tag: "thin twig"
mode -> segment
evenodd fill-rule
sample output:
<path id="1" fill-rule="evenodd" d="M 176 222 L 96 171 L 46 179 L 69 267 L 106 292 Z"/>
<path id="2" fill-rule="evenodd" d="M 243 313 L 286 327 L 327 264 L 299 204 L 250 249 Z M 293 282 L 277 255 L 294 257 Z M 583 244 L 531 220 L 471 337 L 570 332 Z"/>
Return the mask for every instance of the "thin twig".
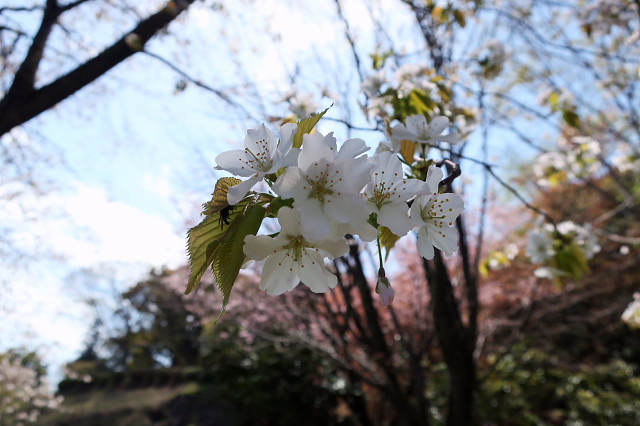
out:
<path id="1" fill-rule="evenodd" d="M 488 173 L 506 189 L 510 192 L 520 201 L 528 208 L 541 215 L 549 222 L 555 227 L 555 220 L 547 213 L 539 208 L 534 206 L 522 197 L 518 191 L 502 179 L 493 171 L 491 166 L 486 165 L 484 166 Z"/>
<path id="2" fill-rule="evenodd" d="M 180 75 L 180 76 L 199 87 L 211 92 L 230 105 L 243 111 L 250 119 L 252 116 L 243 106 L 237 103 L 227 96 L 226 94 L 219 90 L 214 88 L 191 76 L 166 59 L 154 53 L 144 50 L 139 53 L 143 53 L 161 62 Z"/>

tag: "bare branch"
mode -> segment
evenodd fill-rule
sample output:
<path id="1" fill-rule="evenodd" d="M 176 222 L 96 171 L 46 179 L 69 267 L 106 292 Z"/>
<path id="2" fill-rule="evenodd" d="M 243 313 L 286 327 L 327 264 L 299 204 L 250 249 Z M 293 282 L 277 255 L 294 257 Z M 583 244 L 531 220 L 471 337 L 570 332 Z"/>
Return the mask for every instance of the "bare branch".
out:
<path id="1" fill-rule="evenodd" d="M 364 81 L 364 78 L 361 67 L 361 61 L 358 53 L 355 46 L 355 42 L 351 35 L 351 30 L 348 21 L 343 14 L 342 9 L 340 4 L 340 0 L 335 0 L 336 5 L 338 14 L 340 19 L 343 23 L 345 27 L 345 36 L 351 48 L 354 58 L 358 75 L 361 82 Z"/>
<path id="2" fill-rule="evenodd" d="M 18 96 L 22 96 L 26 93 L 34 89 L 37 70 L 42 59 L 45 46 L 53 28 L 61 12 L 61 11 L 55 0 L 47 0 L 40 26 L 34 38 L 25 58 L 16 73 L 11 87 L 7 93 L 7 97 Z"/>
<path id="3" fill-rule="evenodd" d="M 70 3 L 66 5 L 60 6 L 61 12 L 65 12 L 74 8 L 88 1 L 92 1 L 90 0 L 77 0 L 75 1 Z"/>
<path id="4" fill-rule="evenodd" d="M 43 7 L 41 6 L 34 6 L 30 7 L 0 7 L 0 13 L 2 13 L 6 11 L 11 12 L 30 12 L 43 9 Z"/>
<path id="5" fill-rule="evenodd" d="M 163 9 L 142 21 L 133 29 L 112 45 L 99 54 L 53 82 L 37 90 L 33 89 L 33 79 L 48 35 L 59 14 L 59 8 L 51 5 L 52 11 L 46 12 L 41 29 L 36 37 L 28 55 L 28 62 L 16 76 L 17 86 L 15 81 L 14 86 L 0 102 L 0 135 L 5 134 L 13 128 L 21 125 L 64 100 L 86 86 L 129 57 L 141 51 L 149 40 L 190 6 L 196 0 L 185 0 L 177 2 L 173 1 L 168 2 Z M 47 4 L 56 4 L 53 0 Z"/>
<path id="6" fill-rule="evenodd" d="M 214 94 L 230 105 L 243 111 L 248 118 L 253 117 L 248 110 L 247 110 L 241 105 L 231 99 L 222 91 L 214 88 L 191 76 L 171 62 L 156 54 L 148 51 L 143 51 L 141 52 L 163 63 L 177 73 L 186 80 Z"/>
<path id="7" fill-rule="evenodd" d="M 494 172 L 491 166 L 485 165 L 487 172 L 506 189 L 510 192 L 528 208 L 533 211 L 543 216 L 547 221 L 555 226 L 555 222 L 551 216 L 546 212 L 537 207 L 534 206 L 523 198 L 521 194 L 517 190 L 507 183 Z"/>

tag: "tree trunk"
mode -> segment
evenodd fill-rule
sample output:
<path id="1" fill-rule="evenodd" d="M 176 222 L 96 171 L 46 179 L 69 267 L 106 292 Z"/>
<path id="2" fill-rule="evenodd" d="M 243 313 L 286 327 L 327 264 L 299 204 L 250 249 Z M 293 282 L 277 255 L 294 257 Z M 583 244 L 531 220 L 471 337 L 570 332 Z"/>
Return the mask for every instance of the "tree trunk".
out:
<path id="1" fill-rule="evenodd" d="M 477 383 L 473 354 L 475 342 L 472 332 L 463 324 L 457 301 L 454 294 L 453 287 L 440 251 L 436 250 L 434 260 L 423 260 L 432 299 L 433 313 L 436 328 L 436 332 L 449 374 L 449 387 L 447 421 L 447 426 L 472 426 L 477 424 L 474 412 L 475 394 Z"/>

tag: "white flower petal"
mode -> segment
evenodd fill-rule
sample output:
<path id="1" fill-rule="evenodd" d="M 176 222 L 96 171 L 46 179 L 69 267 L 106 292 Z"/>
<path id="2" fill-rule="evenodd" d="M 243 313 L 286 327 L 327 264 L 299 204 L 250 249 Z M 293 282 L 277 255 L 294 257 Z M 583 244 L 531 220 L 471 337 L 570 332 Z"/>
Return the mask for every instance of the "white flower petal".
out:
<path id="1" fill-rule="evenodd" d="M 324 211 L 328 219 L 340 223 L 346 223 L 355 224 L 367 220 L 369 214 L 365 208 L 364 201 L 362 198 L 357 195 L 345 195 L 340 197 L 334 196 L 325 196 Z"/>
<path id="2" fill-rule="evenodd" d="M 428 229 L 425 227 L 419 229 L 419 236 L 417 242 L 417 248 L 420 255 L 424 258 L 428 260 L 432 260 L 434 258 L 435 254 L 433 243 L 430 237 Z"/>
<path id="3" fill-rule="evenodd" d="M 448 256 L 450 256 L 458 250 L 458 234 L 456 228 L 448 227 L 446 223 L 440 228 L 436 228 L 430 225 L 427 225 L 429 229 L 430 235 L 434 246 L 444 252 Z M 436 221 L 437 224 L 440 221 Z"/>
<path id="4" fill-rule="evenodd" d="M 241 201 L 247 194 L 252 188 L 252 187 L 263 178 L 257 174 L 252 177 L 244 181 L 239 184 L 229 188 L 227 200 L 230 205 L 234 205 Z"/>
<path id="5" fill-rule="evenodd" d="M 217 165 L 216 170 L 224 170 L 229 172 L 238 176 L 247 177 L 253 175 L 256 171 L 255 169 L 247 164 L 247 153 L 243 150 L 233 150 L 224 152 L 217 156 L 215 161 Z"/>
<path id="6" fill-rule="evenodd" d="M 285 152 L 277 151 L 272 168 L 266 173 L 273 173 L 277 172 L 280 168 L 287 167 L 296 166 L 298 162 L 298 158 L 301 151 L 299 148 L 292 148 Z"/>
<path id="7" fill-rule="evenodd" d="M 269 256 L 274 254 L 274 252 L 282 248 L 283 243 L 281 239 L 271 237 L 264 235 L 257 236 L 253 235 L 247 235 L 244 240 L 243 251 L 248 258 L 255 260 L 262 260 Z"/>
<path id="8" fill-rule="evenodd" d="M 289 167 L 277 180 L 272 189 L 279 195 L 284 198 L 292 198 L 296 200 L 304 200 L 310 195 L 311 189 L 301 170 L 297 167 Z"/>
<path id="9" fill-rule="evenodd" d="M 407 117 L 406 122 L 406 128 L 414 134 L 419 137 L 423 137 L 428 131 L 428 126 L 427 121 L 425 116 L 421 114 L 417 114 L 419 115 L 414 115 Z"/>
<path id="10" fill-rule="evenodd" d="M 331 224 L 325 215 L 320 200 L 310 198 L 302 203 L 295 202 L 294 207 L 300 212 L 301 218 L 301 232 L 304 237 L 310 240 L 316 241 L 324 238 L 331 233 Z"/>
<path id="11" fill-rule="evenodd" d="M 378 222 L 379 224 L 388 228 L 395 234 L 401 237 L 407 234 L 415 225 L 408 215 L 408 206 L 404 203 L 390 203 L 382 206 L 379 211 L 378 216 Z"/>
<path id="12" fill-rule="evenodd" d="M 451 144 L 456 144 L 460 142 L 458 133 L 453 131 L 449 133 L 444 135 L 438 135 L 434 137 L 433 138 L 434 141 L 441 142 L 447 142 Z"/>
<path id="13" fill-rule="evenodd" d="M 431 193 L 438 193 L 439 183 L 444 179 L 444 173 L 441 168 L 432 165 L 429 169 L 427 173 L 427 177 L 426 182 L 429 187 Z"/>
<path id="14" fill-rule="evenodd" d="M 415 141 L 418 139 L 418 136 L 404 125 L 400 124 L 395 126 L 391 130 L 391 137 L 392 141 L 410 140 Z"/>
<path id="15" fill-rule="evenodd" d="M 334 159 L 338 154 L 337 141 L 337 140 L 334 136 L 334 132 L 330 132 L 324 137 L 323 142 L 323 143 L 329 147 L 332 153 Z"/>
<path id="16" fill-rule="evenodd" d="M 442 206 L 444 218 L 443 220 L 446 222 L 453 222 L 460 214 L 464 209 L 464 203 L 461 197 L 456 194 L 446 193 L 444 194 L 440 194 L 434 197 L 437 201 L 442 201 Z"/>
<path id="17" fill-rule="evenodd" d="M 323 251 L 326 252 L 326 256 L 331 260 L 338 257 L 343 256 L 348 252 L 349 248 L 347 243 L 344 238 L 333 240 L 325 240 L 313 242 L 314 246 Z"/>
<path id="18" fill-rule="evenodd" d="M 428 130 L 429 134 L 432 138 L 435 136 L 440 135 L 448 126 L 449 128 L 450 123 L 448 118 L 444 116 L 437 116 L 432 119 L 428 126 Z"/>
<path id="19" fill-rule="evenodd" d="M 299 270 L 299 274 L 301 281 L 315 293 L 324 293 L 337 286 L 337 277 L 324 267 L 324 258 L 318 253 L 314 251 L 308 250 L 306 254 L 302 259 Z"/>
<path id="20" fill-rule="evenodd" d="M 414 200 L 409 210 L 409 215 L 416 225 L 417 226 L 421 226 L 425 225 L 425 221 L 423 219 L 421 215 L 422 210 L 427 204 L 430 201 L 431 197 L 430 195 L 418 195 Z"/>
<path id="21" fill-rule="evenodd" d="M 398 200 L 403 199 L 401 200 L 406 201 L 412 197 L 416 194 L 422 195 L 424 194 L 428 194 L 431 192 L 429 187 L 427 183 L 422 181 L 418 179 L 407 179 L 397 186 L 400 188 L 401 197 L 398 197 Z"/>
<path id="22" fill-rule="evenodd" d="M 294 209 L 287 207 L 282 207 L 278 212 L 277 218 L 281 227 L 280 235 L 284 237 L 289 236 L 296 236 L 300 235 L 300 213 Z"/>
<path id="23" fill-rule="evenodd" d="M 359 193 L 366 184 L 371 178 L 371 174 L 376 167 L 375 163 L 371 162 L 364 156 L 356 159 L 338 158 L 335 163 L 335 168 L 339 170 L 343 176 L 342 180 L 338 181 L 335 186 L 336 191 L 341 191 L 345 193 Z"/>
<path id="24" fill-rule="evenodd" d="M 367 221 L 354 224 L 346 224 L 332 223 L 332 235 L 336 237 L 342 237 L 347 234 L 356 235 L 360 237 L 363 241 L 370 242 L 374 241 L 377 237 L 378 233 L 377 229 L 370 225 Z"/>
<path id="25" fill-rule="evenodd" d="M 271 130 L 270 130 L 263 124 L 255 129 L 248 129 L 245 139 L 245 148 L 250 150 L 256 156 L 260 153 L 264 153 L 269 158 L 274 156 L 277 146 L 277 139 Z"/>
<path id="26" fill-rule="evenodd" d="M 353 138 L 355 139 L 350 139 L 344 142 L 340 149 L 336 158 L 342 158 L 346 157 L 350 158 L 354 158 L 370 150 L 370 149 L 363 140 L 358 138 Z"/>
<path id="27" fill-rule="evenodd" d="M 324 164 L 328 162 L 333 162 L 334 155 L 331 149 L 324 141 L 324 136 L 318 132 L 312 135 L 306 134 L 304 136 L 303 148 L 298 159 L 298 167 L 303 170 L 309 175 L 315 175 L 317 172 L 317 164 L 322 164 L 324 169 Z"/>
<path id="28" fill-rule="evenodd" d="M 293 260 L 292 256 L 289 256 L 287 251 L 282 250 L 269 256 L 265 262 L 262 271 L 262 277 L 259 288 L 271 295 L 279 295 L 291 290 L 299 283 L 298 270 L 298 264 Z"/>
<path id="29" fill-rule="evenodd" d="M 293 147 L 293 139 L 298 129 L 298 125 L 294 123 L 287 123 L 282 126 L 280 130 L 281 138 L 280 144 L 278 147 L 279 150 L 286 153 Z"/>

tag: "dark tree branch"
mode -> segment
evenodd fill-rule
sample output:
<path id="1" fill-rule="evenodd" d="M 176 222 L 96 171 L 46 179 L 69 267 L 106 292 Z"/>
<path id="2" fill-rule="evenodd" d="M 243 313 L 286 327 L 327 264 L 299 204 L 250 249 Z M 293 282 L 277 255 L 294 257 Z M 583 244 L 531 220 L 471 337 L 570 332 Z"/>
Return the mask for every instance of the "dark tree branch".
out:
<path id="1" fill-rule="evenodd" d="M 351 31 L 350 26 L 348 21 L 343 14 L 342 9 L 340 4 L 340 0 L 335 0 L 336 5 L 339 18 L 345 26 L 345 36 L 351 48 L 353 54 L 357 72 L 361 83 L 364 79 L 363 73 L 361 67 L 361 61 L 356 49 L 355 45 L 355 41 L 351 35 Z"/>
<path id="2" fill-rule="evenodd" d="M 436 332 L 449 374 L 448 410 L 447 415 L 447 426 L 472 426 L 476 424 L 474 413 L 474 399 L 476 388 L 476 370 L 473 355 L 475 342 L 462 320 L 450 277 L 440 251 L 436 250 L 433 260 L 422 259 L 427 277 L 432 299 L 433 314 L 436 327 Z"/>
<path id="3" fill-rule="evenodd" d="M 0 13 L 2 13 L 6 11 L 11 12 L 31 12 L 33 11 L 42 9 L 42 6 L 35 6 L 31 7 L 0 7 Z"/>
<path id="4" fill-rule="evenodd" d="M 49 0 L 47 6 L 41 27 L 37 34 L 24 62 L 16 75 L 13 86 L 0 102 L 0 136 L 23 124 L 59 103 L 94 81 L 117 65 L 144 48 L 145 44 L 191 5 L 196 0 L 169 1 L 163 9 L 140 22 L 135 28 L 102 52 L 62 77 L 35 91 L 34 84 L 35 73 L 48 37 L 61 9 L 54 0 Z M 87 0 L 79 0 L 64 7 L 77 6 Z"/>
<path id="5" fill-rule="evenodd" d="M 88 1 L 92 1 L 90 0 L 77 0 L 75 1 L 70 3 L 66 5 L 60 6 L 60 8 L 61 12 L 65 12 L 74 8 Z"/>
<path id="6" fill-rule="evenodd" d="M 15 74 L 13 83 L 6 95 L 7 98 L 23 95 L 34 89 L 37 70 L 42 59 L 45 46 L 56 22 L 61 13 L 61 9 L 55 0 L 47 0 L 40 26 L 34 38 L 25 58 Z"/>

